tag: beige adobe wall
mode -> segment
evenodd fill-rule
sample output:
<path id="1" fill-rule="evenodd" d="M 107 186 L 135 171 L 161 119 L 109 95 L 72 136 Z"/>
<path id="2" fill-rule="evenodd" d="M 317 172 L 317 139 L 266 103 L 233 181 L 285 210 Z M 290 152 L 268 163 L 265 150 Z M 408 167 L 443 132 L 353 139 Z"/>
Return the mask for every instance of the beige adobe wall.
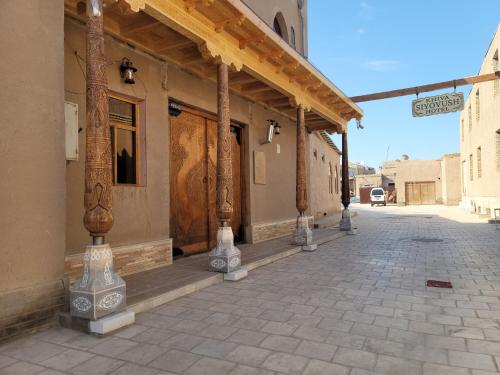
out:
<path id="1" fill-rule="evenodd" d="M 441 162 L 442 174 L 441 178 L 442 180 L 442 188 L 443 204 L 448 205 L 456 205 L 460 202 L 461 198 L 461 188 L 460 165 L 460 154 L 459 153 L 455 154 L 448 154 L 444 155 Z"/>
<path id="2" fill-rule="evenodd" d="M 290 45 L 291 26 L 294 28 L 296 36 L 296 48 L 298 52 L 306 56 L 308 53 L 308 36 L 307 31 L 308 11 L 308 0 L 303 0 L 304 6 L 303 4 L 302 12 L 298 7 L 298 0 L 241 0 L 250 8 L 272 29 L 275 16 L 279 12 L 283 13 L 287 29 L 288 41 Z M 300 16 L 301 13 L 303 18 L 303 28 Z"/>
<path id="3" fill-rule="evenodd" d="M 472 209 L 482 206 L 487 208 L 500 207 L 500 169 L 496 164 L 496 132 L 500 131 L 500 88 L 495 95 L 494 85 L 500 85 L 500 82 L 491 81 L 474 85 L 471 90 L 460 117 L 459 127 L 460 131 L 460 153 L 461 162 L 465 164 L 463 170 L 463 177 L 464 191 L 463 202 L 465 207 Z M 484 58 L 479 74 L 493 73 L 493 57 L 496 52 L 500 53 L 500 29 L 498 29 Z M 477 153 L 478 147 L 481 147 L 481 177 L 478 176 L 478 166 Z M 476 93 L 479 89 L 480 115 L 477 119 Z M 470 155 L 473 155 L 473 171 L 471 180 L 470 167 Z M 468 109 L 470 105 L 472 121 L 469 125 Z"/>
<path id="4" fill-rule="evenodd" d="M 397 190 L 398 200 L 398 204 L 402 205 L 406 204 L 406 189 L 405 182 L 435 182 L 436 203 L 442 203 L 441 163 L 441 160 L 403 160 L 397 164 L 395 180 L 395 185 Z"/>
<path id="5" fill-rule="evenodd" d="M 340 156 L 322 137 L 318 132 L 314 132 L 309 135 L 309 147 L 308 160 L 310 165 L 309 170 L 310 192 L 310 213 L 317 219 L 341 210 L 340 196 L 341 192 L 340 183 Z M 332 185 L 332 191 L 330 194 L 330 178 Z M 331 177 L 329 173 L 330 165 L 332 169 Z"/>
<path id="6" fill-rule="evenodd" d="M 186 72 L 174 64 L 168 64 L 167 90 L 162 90 L 162 62 L 124 46 L 108 36 L 106 40 L 106 52 L 110 61 L 114 62 L 108 69 L 109 88 L 113 91 L 145 99 L 146 115 L 146 151 L 147 185 L 140 187 L 114 186 L 114 211 L 115 223 L 108 237 L 110 244 L 115 247 L 165 239 L 169 237 L 169 140 L 168 97 L 211 113 L 217 113 L 217 92 L 215 82 L 203 79 Z M 295 220 L 297 213 L 295 206 L 295 178 L 296 126 L 295 122 L 261 106 L 250 102 L 236 95 L 230 94 L 230 118 L 245 125 L 244 134 L 247 138 L 244 150 L 246 162 L 243 173 L 247 173 L 247 216 L 245 220 L 247 225 Z M 84 147 L 85 135 L 84 130 L 80 134 L 80 161 L 70 162 L 67 167 L 68 203 L 67 254 L 82 253 L 89 239 L 82 223 L 83 210 Z M 83 75 L 71 48 L 76 49 L 81 56 L 85 56 L 85 29 L 77 22 L 67 17 L 66 22 L 66 76 L 67 100 L 79 103 L 80 125 L 84 129 L 85 120 L 85 89 Z M 118 60 L 125 56 L 129 57 L 139 70 L 135 86 L 121 83 L 118 71 Z M 267 165 L 266 171 L 267 185 L 254 185 L 253 166 L 253 151 L 265 152 Z M 274 136 L 273 143 L 261 145 L 261 141 L 266 136 L 268 119 L 277 120 L 282 127 L 280 135 Z M 276 152 L 279 144 L 280 152 Z"/>
<path id="7" fill-rule="evenodd" d="M 356 190 L 355 192 L 356 196 L 360 195 L 359 189 L 366 186 L 381 187 L 382 185 L 382 175 L 380 174 L 371 174 L 369 175 L 358 175 L 354 176 L 355 180 L 355 184 Z"/>
<path id="8" fill-rule="evenodd" d="M 54 315 L 53 310 L 61 306 L 65 242 L 65 190 L 64 61 L 63 1 L 27 0 L 2 2 L 0 14 L 0 37 L 2 69 L 2 88 L 0 92 L 0 116 L 2 120 L 0 130 L 0 169 L 3 175 L 0 184 L 3 198 L 0 213 L 0 225 L 2 236 L 0 271 L 0 340 L 19 331 L 30 329 L 36 322 L 40 324 Z"/>
<path id="9" fill-rule="evenodd" d="M 296 186 L 295 182 L 296 170 L 296 124 L 272 111 L 266 110 L 259 106 L 252 104 L 250 118 L 250 136 L 248 160 L 250 161 L 250 200 L 251 222 L 255 224 L 273 222 L 296 218 L 297 212 L 295 205 L 295 198 Z M 266 185 L 255 184 L 254 167 L 254 151 L 264 152 L 266 162 Z M 267 119 L 278 121 L 281 126 L 281 134 L 273 137 L 272 144 L 261 144 L 267 133 Z"/>
<path id="10" fill-rule="evenodd" d="M 145 100 L 145 148 L 141 152 L 141 157 L 146 157 L 145 169 L 146 181 L 142 186 L 113 186 L 113 205 L 114 225 L 107 238 L 112 247 L 165 239 L 169 237 L 169 172 L 168 142 L 169 138 L 168 127 L 168 96 L 166 91 L 162 89 L 162 66 L 161 62 L 143 54 L 139 54 L 106 36 L 106 55 L 110 62 L 107 72 L 109 90 Z M 81 57 L 85 57 L 85 27 L 70 18 L 65 19 L 65 76 L 66 100 L 79 104 L 79 126 L 83 129 L 79 134 L 79 161 L 68 162 L 66 169 L 67 197 L 67 244 L 67 254 L 82 253 L 90 239 L 82 221 L 84 211 L 83 206 L 85 154 L 85 81 L 80 66 L 85 70 L 85 62 L 77 60 L 74 54 L 75 49 Z M 129 57 L 139 69 L 135 86 L 121 83 L 119 72 L 119 61 L 125 56 Z"/>

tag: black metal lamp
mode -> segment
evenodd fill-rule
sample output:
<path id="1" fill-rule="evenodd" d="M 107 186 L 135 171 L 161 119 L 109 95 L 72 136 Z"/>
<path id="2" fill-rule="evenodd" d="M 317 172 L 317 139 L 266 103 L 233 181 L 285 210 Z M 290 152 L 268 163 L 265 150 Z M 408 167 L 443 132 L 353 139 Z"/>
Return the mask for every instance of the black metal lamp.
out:
<path id="1" fill-rule="evenodd" d="M 127 58 L 125 58 L 127 57 L 123 58 L 120 67 L 120 74 L 126 84 L 135 84 L 134 75 L 134 73 L 136 73 L 138 69 L 134 67 L 132 62 Z"/>
<path id="2" fill-rule="evenodd" d="M 280 135 L 280 131 L 281 127 L 278 122 L 274 122 L 274 134 L 276 135 Z"/>

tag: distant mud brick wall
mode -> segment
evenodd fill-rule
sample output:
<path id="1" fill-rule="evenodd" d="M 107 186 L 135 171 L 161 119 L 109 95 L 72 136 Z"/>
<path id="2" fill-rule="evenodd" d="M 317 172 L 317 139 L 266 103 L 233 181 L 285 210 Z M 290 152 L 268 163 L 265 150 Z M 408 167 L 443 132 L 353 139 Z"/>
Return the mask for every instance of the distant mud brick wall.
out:
<path id="1" fill-rule="evenodd" d="M 156 241 L 117 247 L 113 248 L 113 264 L 115 272 L 122 276 L 136 273 L 172 264 L 172 239 Z M 71 284 L 82 275 L 83 261 L 83 254 L 74 254 L 76 255 L 67 256 L 65 262 L 65 275 Z"/>
<path id="2" fill-rule="evenodd" d="M 10 339 L 17 335 L 34 332 L 53 323 L 56 313 L 63 309 L 65 302 L 65 287 L 62 280 L 38 285 L 32 285 L 28 287 L 5 292 L 0 292 L 0 342 Z"/>
<path id="3" fill-rule="evenodd" d="M 253 243 L 257 243 L 285 236 L 290 235 L 294 232 L 296 225 L 296 218 L 282 221 L 266 223 L 255 224 L 250 226 L 251 242 Z M 313 216 L 308 216 L 309 227 L 312 228 L 314 221 Z"/>

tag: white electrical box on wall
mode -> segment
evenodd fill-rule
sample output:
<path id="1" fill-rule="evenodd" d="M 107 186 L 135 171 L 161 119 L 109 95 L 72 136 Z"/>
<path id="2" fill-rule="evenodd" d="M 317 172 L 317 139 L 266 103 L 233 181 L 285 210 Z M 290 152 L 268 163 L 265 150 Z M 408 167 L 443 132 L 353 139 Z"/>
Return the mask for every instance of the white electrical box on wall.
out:
<path id="1" fill-rule="evenodd" d="M 65 138 L 66 160 L 74 161 L 78 160 L 78 104 L 70 102 L 65 101 Z"/>

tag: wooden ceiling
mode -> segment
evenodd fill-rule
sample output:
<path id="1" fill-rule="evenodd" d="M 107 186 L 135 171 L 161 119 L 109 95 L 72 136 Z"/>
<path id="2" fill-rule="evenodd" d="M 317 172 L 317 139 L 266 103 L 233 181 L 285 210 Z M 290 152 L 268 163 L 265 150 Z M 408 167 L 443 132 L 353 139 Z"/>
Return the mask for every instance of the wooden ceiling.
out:
<path id="1" fill-rule="evenodd" d="M 311 102 L 311 110 L 306 112 L 306 125 L 309 131 L 320 131 L 325 130 L 330 133 L 345 131 L 347 121 L 353 118 L 362 118 L 362 110 L 348 98 L 260 20 L 239 0 L 151 0 L 151 8 L 147 7 L 149 1 L 133 0 L 104 0 L 104 16 L 106 32 L 147 52 L 179 65 L 183 69 L 204 78 L 216 81 L 215 59 L 204 51 L 211 40 L 201 40 L 199 35 L 163 16 L 158 11 L 174 3 L 183 4 L 183 16 L 172 10 L 176 17 L 193 17 L 193 28 L 197 22 L 203 25 L 209 25 L 210 31 L 214 33 L 214 40 L 223 35 L 227 40 L 221 39 L 223 47 L 233 44 L 237 46 L 229 50 L 232 55 L 242 58 L 242 69 L 231 71 L 229 79 L 230 89 L 241 96 L 270 108 L 290 118 L 295 119 L 296 113 L 297 98 Z M 65 0 L 65 13 L 85 21 L 85 0 Z M 258 63 L 253 66 L 248 62 L 256 57 Z"/>

